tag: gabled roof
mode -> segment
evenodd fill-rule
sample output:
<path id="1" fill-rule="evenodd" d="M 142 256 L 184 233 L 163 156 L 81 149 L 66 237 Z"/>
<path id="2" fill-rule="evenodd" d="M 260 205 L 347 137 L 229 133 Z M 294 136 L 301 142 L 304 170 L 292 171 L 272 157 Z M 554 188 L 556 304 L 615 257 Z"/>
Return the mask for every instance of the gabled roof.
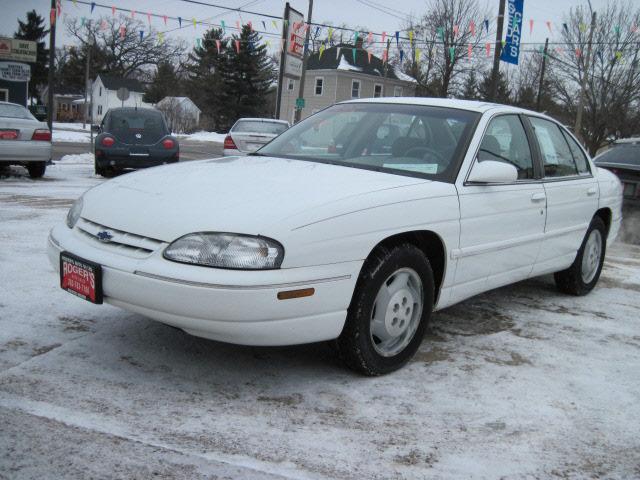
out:
<path id="1" fill-rule="evenodd" d="M 321 57 L 319 52 L 311 54 L 307 62 L 307 70 L 319 70 L 323 69 L 349 71 L 353 71 L 381 78 L 385 76 L 385 63 L 375 55 L 372 54 L 369 62 L 369 56 L 367 51 L 350 44 L 340 44 L 324 50 Z M 409 82 L 415 82 L 415 80 L 403 73 L 395 70 L 392 65 L 386 65 L 387 70 L 386 74 L 387 78 Z M 354 59 L 354 48 L 355 50 L 355 62 Z"/>
<path id="2" fill-rule="evenodd" d="M 102 74 L 97 75 L 101 80 L 104 86 L 109 90 L 117 90 L 120 88 L 126 88 L 130 91 L 137 92 L 144 92 L 144 88 L 142 84 L 136 79 L 130 78 L 114 77 Z"/>
<path id="3" fill-rule="evenodd" d="M 201 110 L 189 97 L 179 96 L 167 96 L 158 101 L 156 105 L 160 105 L 160 106 L 173 100 L 174 100 L 179 104 L 187 103 L 189 104 L 194 108 L 201 112 Z"/>

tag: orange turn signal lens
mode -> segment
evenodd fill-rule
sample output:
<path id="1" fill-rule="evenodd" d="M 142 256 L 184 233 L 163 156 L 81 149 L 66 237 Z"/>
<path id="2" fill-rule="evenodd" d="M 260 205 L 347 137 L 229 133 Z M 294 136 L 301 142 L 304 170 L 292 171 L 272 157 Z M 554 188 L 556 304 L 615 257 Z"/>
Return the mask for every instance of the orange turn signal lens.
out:
<path id="1" fill-rule="evenodd" d="M 308 288 L 304 289 L 294 290 L 278 292 L 277 297 L 280 300 L 284 300 L 298 298 L 307 297 L 312 296 L 315 292 L 315 288 Z"/>

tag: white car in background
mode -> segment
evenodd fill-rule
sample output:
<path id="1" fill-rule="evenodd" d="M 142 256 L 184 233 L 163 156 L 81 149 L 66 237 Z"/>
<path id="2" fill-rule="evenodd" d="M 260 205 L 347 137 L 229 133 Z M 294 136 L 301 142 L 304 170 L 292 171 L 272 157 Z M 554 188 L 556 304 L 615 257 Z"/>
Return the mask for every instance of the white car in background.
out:
<path id="1" fill-rule="evenodd" d="M 551 118 L 535 112 L 488 103 L 426 98 L 378 98 L 339 103 L 298 123 L 251 156 L 185 163 L 150 169 L 114 179 L 87 191 L 70 209 L 66 222 L 51 229 L 48 252 L 64 289 L 93 302 L 107 302 L 209 339 L 249 345 L 284 345 L 335 340 L 347 364 L 368 375 L 383 374 L 402 367 L 417 351 L 432 313 L 479 293 L 535 276 L 553 273 L 560 291 L 582 296 L 594 288 L 602 270 L 607 243 L 614 239 L 621 225 L 621 184 L 613 174 L 594 165 L 572 134 Z M 346 125 L 354 125 L 349 135 L 336 142 Z"/>
<path id="2" fill-rule="evenodd" d="M 223 152 L 223 156 L 241 155 L 255 152 L 276 137 L 288 129 L 290 125 L 287 121 L 261 118 L 240 118 L 233 126 L 230 130 L 224 141 Z"/>
<path id="3" fill-rule="evenodd" d="M 51 133 L 46 123 L 38 121 L 24 106 L 18 104 L 6 102 L 0 102 L 0 165 L 21 165 L 27 168 L 31 178 L 38 178 L 44 175 L 47 163 L 51 158 Z"/>

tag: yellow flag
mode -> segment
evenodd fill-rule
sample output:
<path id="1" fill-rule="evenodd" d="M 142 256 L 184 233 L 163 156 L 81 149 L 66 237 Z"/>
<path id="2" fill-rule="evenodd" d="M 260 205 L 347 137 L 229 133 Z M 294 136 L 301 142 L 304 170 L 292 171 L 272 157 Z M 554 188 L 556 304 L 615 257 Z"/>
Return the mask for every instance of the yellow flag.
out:
<path id="1" fill-rule="evenodd" d="M 193 22 L 194 30 L 196 27 L 197 21 L 195 17 L 194 16 L 192 20 Z"/>
<path id="2" fill-rule="evenodd" d="M 319 50 L 319 58 L 321 59 L 322 56 L 324 52 L 325 48 L 324 44 L 321 44 Z"/>
<path id="3" fill-rule="evenodd" d="M 328 32 L 328 38 L 330 39 L 332 38 L 333 28 L 329 27 Z"/>
<path id="4" fill-rule="evenodd" d="M 419 62 L 421 57 L 421 50 L 418 48 L 417 47 L 415 52 L 416 62 Z"/>
<path id="5" fill-rule="evenodd" d="M 414 44 L 413 43 L 414 32 L 411 30 L 410 32 L 409 30 L 409 35 L 410 45 Z"/>
<path id="6" fill-rule="evenodd" d="M 164 36 L 163 32 L 158 32 L 158 41 L 161 45 L 162 44 L 164 40 Z"/>

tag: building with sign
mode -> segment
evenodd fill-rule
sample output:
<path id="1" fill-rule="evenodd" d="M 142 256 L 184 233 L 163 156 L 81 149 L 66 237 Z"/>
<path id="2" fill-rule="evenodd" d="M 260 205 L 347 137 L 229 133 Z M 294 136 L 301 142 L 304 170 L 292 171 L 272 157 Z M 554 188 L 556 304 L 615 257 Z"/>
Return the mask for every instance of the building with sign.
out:
<path id="1" fill-rule="evenodd" d="M 302 119 L 337 102 L 358 98 L 370 98 L 390 96 L 415 96 L 416 80 L 373 55 L 369 56 L 368 52 L 362 48 L 360 43 L 357 48 L 348 44 L 340 44 L 324 50 L 322 55 L 315 53 L 308 57 L 303 100 L 298 99 L 299 80 L 292 78 L 285 78 L 282 90 L 282 98 L 279 118 L 293 122 L 297 102 L 302 108 Z"/>
<path id="2" fill-rule="evenodd" d="M 7 101 L 27 106 L 28 98 L 28 85 L 31 75 L 31 68 L 29 63 L 35 63 L 37 56 L 37 46 L 36 42 L 31 41 L 7 38 L 0 38 L 0 101 Z"/>

